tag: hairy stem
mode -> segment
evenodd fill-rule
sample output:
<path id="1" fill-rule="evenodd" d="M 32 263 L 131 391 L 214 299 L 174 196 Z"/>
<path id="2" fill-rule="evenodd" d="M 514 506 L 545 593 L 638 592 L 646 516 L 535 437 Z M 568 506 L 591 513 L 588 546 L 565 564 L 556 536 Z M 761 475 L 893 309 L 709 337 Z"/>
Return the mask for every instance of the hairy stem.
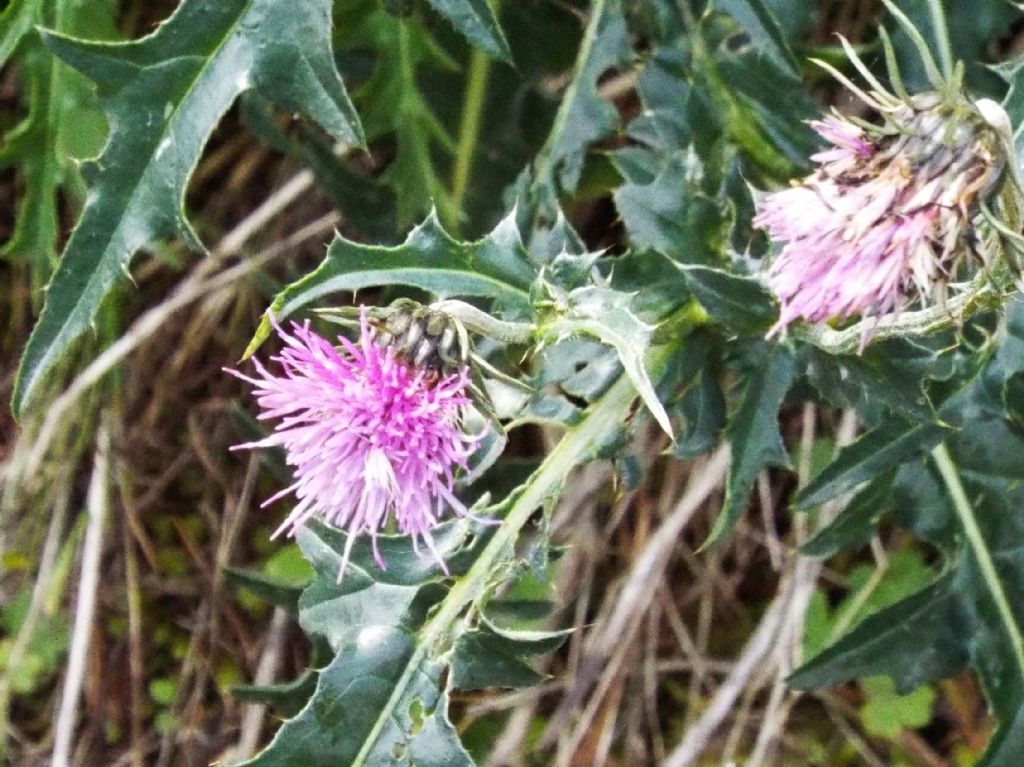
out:
<path id="1" fill-rule="evenodd" d="M 1024 639 L 1012 611 L 1009 600 L 1000 580 L 994 561 L 979 526 L 972 507 L 967 497 L 953 460 L 945 444 L 941 443 L 932 450 L 932 456 L 942 477 L 973 554 L 977 561 L 984 581 L 996 605 L 1000 618 L 1009 637 L 1016 657 L 1020 673 L 1024 678 Z"/>

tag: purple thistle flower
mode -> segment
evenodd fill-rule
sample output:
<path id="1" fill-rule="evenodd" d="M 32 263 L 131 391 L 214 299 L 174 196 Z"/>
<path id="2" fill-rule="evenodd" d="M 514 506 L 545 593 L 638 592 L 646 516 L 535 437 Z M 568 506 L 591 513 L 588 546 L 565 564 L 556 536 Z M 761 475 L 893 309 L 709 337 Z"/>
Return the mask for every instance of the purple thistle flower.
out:
<path id="1" fill-rule="evenodd" d="M 935 94 L 923 94 L 884 111 L 884 125 L 859 124 L 836 114 L 810 125 L 831 147 L 810 157 L 819 169 L 787 189 L 764 196 L 753 222 L 784 247 L 767 271 L 767 282 L 782 304 L 779 319 L 768 335 L 775 335 L 799 318 L 812 323 L 857 316 L 878 318 L 916 303 L 944 302 L 951 283 L 961 275 L 962 253 L 974 249 L 973 222 L 979 202 L 994 189 L 1004 164 L 987 104 L 962 102 L 951 105 Z M 865 325 L 862 347 L 870 331 Z"/>
<path id="2" fill-rule="evenodd" d="M 412 537 L 415 548 L 421 538 L 447 574 L 447 567 L 436 549 L 431 533 L 448 507 L 463 516 L 469 512 L 454 494 L 455 472 L 464 468 L 479 439 L 462 431 L 462 417 L 468 398 L 469 373 L 465 365 L 452 374 L 411 364 L 391 348 L 376 345 L 364 306 L 360 314 L 361 333 L 357 345 L 339 336 L 340 350 L 310 329 L 308 324 L 292 323 L 292 334 L 274 324 L 286 348 L 272 359 L 280 364 L 283 372 L 274 375 L 254 358 L 258 378 L 227 371 L 252 384 L 261 411 L 260 419 L 280 419 L 273 434 L 259 441 L 235 447 L 241 449 L 281 446 L 285 449 L 287 463 L 294 468 L 294 483 L 262 503 L 264 507 L 294 491 L 298 503 L 272 537 L 285 532 L 290 536 L 315 515 L 348 532 L 339 579 L 345 571 L 354 540 L 365 531 L 371 535 L 376 563 L 386 569 L 375 539 L 393 514 L 398 530 Z"/>

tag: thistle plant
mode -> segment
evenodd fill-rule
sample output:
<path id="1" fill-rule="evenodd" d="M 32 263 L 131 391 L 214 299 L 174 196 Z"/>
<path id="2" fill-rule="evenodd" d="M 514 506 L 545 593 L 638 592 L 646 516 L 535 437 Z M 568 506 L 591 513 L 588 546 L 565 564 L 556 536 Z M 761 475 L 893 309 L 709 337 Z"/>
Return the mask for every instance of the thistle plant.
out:
<path id="1" fill-rule="evenodd" d="M 1019 293 L 1024 201 L 1018 154 L 1024 143 L 1024 58 L 995 63 L 995 52 L 1019 49 L 1024 10 L 1006 1 L 901 3 L 862 1 L 810 25 L 777 0 L 506 2 L 479 0 L 182 0 L 162 23 L 166 3 L 11 0 L 0 13 L 5 113 L 27 115 L 0 145 L 0 190 L 16 210 L 0 299 L 10 315 L 1 357 L 24 345 L 18 375 L 4 375 L 20 425 L 0 422 L 0 764 L 219 764 L 252 767 L 471 767 L 475 764 L 646 765 L 920 763 L 1020 767 L 1024 740 L 1024 298 Z M 66 154 L 79 133 L 103 153 L 79 164 Z M 807 50 L 844 89 L 816 88 Z M 868 14 L 886 26 L 877 38 L 846 21 Z M 843 683 L 842 694 L 795 695 Z M 43 305 L 31 335 L 20 320 Z M 111 17 L 93 26 L 96 3 Z"/>
<path id="2" fill-rule="evenodd" d="M 971 100 L 962 89 L 962 69 L 948 80 L 939 79 L 926 47 L 919 51 L 936 75 L 936 90 L 910 95 L 904 90 L 888 36 L 882 31 L 895 92 L 890 92 L 873 75 L 845 39 L 843 45 L 849 59 L 870 84 L 866 92 L 829 65 L 818 61 L 875 113 L 876 122 L 834 113 L 810 125 L 831 147 L 810 156 L 818 169 L 787 189 L 766 195 L 759 201 L 754 223 L 783 246 L 767 270 L 767 283 L 782 304 L 779 318 L 768 336 L 782 332 L 799 318 L 811 324 L 860 317 L 860 346 L 862 350 L 880 319 L 935 305 L 944 311 L 952 295 L 962 300 L 991 285 L 1002 291 L 1008 271 L 1016 271 L 1021 239 L 1010 224 L 1000 224 L 991 210 L 1002 195 L 1006 211 L 1019 211 L 1021 189 L 1017 181 L 1009 118 L 1000 105 L 989 99 Z"/>

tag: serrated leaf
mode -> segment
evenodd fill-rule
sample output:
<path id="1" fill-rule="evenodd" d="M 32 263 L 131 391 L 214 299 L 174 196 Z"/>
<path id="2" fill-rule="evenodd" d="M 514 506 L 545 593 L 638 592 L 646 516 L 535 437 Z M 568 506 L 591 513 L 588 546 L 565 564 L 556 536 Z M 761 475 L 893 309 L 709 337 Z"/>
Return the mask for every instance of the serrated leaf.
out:
<path id="1" fill-rule="evenodd" d="M 245 767 L 334 767 L 356 763 L 362 744 L 374 733 L 379 712 L 388 705 L 396 684 L 413 655 L 414 638 L 398 628 L 372 627 L 362 632 L 320 673 L 313 696 L 299 714 L 284 723 L 266 749 L 254 758 L 244 763 Z M 393 708 L 393 713 L 360 762 L 369 765 L 406 765 L 420 767 L 472 767 L 473 762 L 463 748 L 447 715 L 448 695 L 440 690 L 441 665 L 425 660 Z"/>
<path id="2" fill-rule="evenodd" d="M 714 267 L 679 263 L 678 267 L 684 275 L 691 292 L 712 318 L 724 325 L 733 332 L 749 335 L 761 335 L 773 325 L 778 316 L 778 308 L 772 295 L 754 278 L 728 272 Z"/>
<path id="3" fill-rule="evenodd" d="M 856 548 L 867 543 L 873 533 L 875 524 L 882 515 L 891 510 L 893 502 L 893 483 L 895 472 L 889 471 L 878 476 L 856 494 L 846 505 L 838 516 L 830 524 L 823 528 L 800 548 L 803 553 L 810 556 L 828 557 L 842 550 Z"/>
<path id="4" fill-rule="evenodd" d="M 96 96 L 86 79 L 59 60 L 43 44 L 38 34 L 34 30 L 25 38 L 19 54 L 20 90 L 27 95 L 28 116 L 5 136 L 0 152 L 0 166 L 18 168 L 24 186 L 14 230 L 0 254 L 4 257 L 31 264 L 34 300 L 42 303 L 42 289 L 56 263 L 59 224 L 58 197 L 62 191 L 75 208 L 84 196 L 84 187 L 74 160 L 95 155 L 101 148 L 106 127 Z M 117 36 L 112 3 L 99 1 L 87 9 L 77 3 L 60 0 L 44 5 L 37 3 L 12 3 L 0 19 L 0 57 L 7 41 L 4 32 L 13 34 L 13 28 L 4 23 L 18 14 L 31 13 L 28 23 L 46 26 L 59 23 L 61 32 L 86 35 L 109 39 Z"/>
<path id="5" fill-rule="evenodd" d="M 535 190 L 545 208 L 552 213 L 557 210 L 559 195 L 575 191 L 582 172 L 586 149 L 590 144 L 611 134 L 619 124 L 617 109 L 600 97 L 597 87 L 598 79 L 609 70 L 629 62 L 634 55 L 619 0 L 595 0 L 590 9 L 590 16 L 579 50 L 571 81 L 564 95 L 549 136 L 537 159 L 535 175 Z"/>
<path id="6" fill-rule="evenodd" d="M 452 690 L 476 690 L 494 687 L 515 688 L 530 686 L 542 680 L 544 676 L 531 667 L 527 661 L 531 657 L 555 651 L 565 640 L 572 630 L 554 631 L 527 631 L 504 629 L 484 619 L 478 628 L 463 632 L 456 641 L 451 662 Z"/>
<path id="7" fill-rule="evenodd" d="M 386 285 L 408 285 L 432 292 L 440 298 L 473 296 L 495 299 L 512 314 L 526 315 L 530 312 L 529 288 L 536 275 L 536 267 L 530 262 L 520 239 L 513 212 L 488 235 L 477 242 L 467 243 L 457 241 L 447 234 L 434 214 L 413 230 L 402 245 L 391 247 L 359 244 L 337 235 L 329 248 L 325 260 L 313 271 L 279 293 L 267 311 L 244 356 L 251 355 L 271 331 L 270 317 L 284 318 L 303 306 L 329 293 L 355 290 Z"/>
<path id="8" fill-rule="evenodd" d="M 507 63 L 511 63 L 512 59 L 511 51 L 493 8 L 487 0 L 428 0 L 436 11 L 444 16 L 464 35 L 473 43 L 492 56 Z"/>
<path id="9" fill-rule="evenodd" d="M 374 141 L 389 136 L 394 137 L 394 157 L 379 179 L 395 193 L 397 205 L 396 216 L 398 226 L 404 230 L 433 207 L 437 209 L 445 223 L 452 225 L 459 217 L 450 193 L 436 166 L 435 150 L 449 155 L 455 152 L 455 141 L 428 102 L 416 79 L 417 72 L 428 69 L 455 70 L 459 66 L 433 39 L 427 30 L 411 19 L 399 19 L 380 8 L 363 22 L 354 38 L 356 47 L 364 47 L 367 40 L 371 40 L 379 53 L 373 73 L 353 95 L 362 115 L 368 139 Z"/>
<path id="10" fill-rule="evenodd" d="M 673 437 L 673 430 L 666 411 L 656 393 L 644 363 L 644 357 L 650 345 L 655 328 L 639 319 L 630 308 L 632 297 L 628 294 L 606 288 L 590 286 L 572 290 L 568 296 L 568 313 L 544 328 L 556 337 L 582 333 L 595 337 L 614 348 L 626 374 L 658 423 L 669 437 Z"/>
<path id="11" fill-rule="evenodd" d="M 668 160 L 655 179 L 649 183 L 628 183 L 619 187 L 613 195 L 617 209 L 624 222 L 631 243 L 638 249 L 652 248 L 678 263 L 692 264 L 709 263 L 717 259 L 724 235 L 724 227 L 720 205 L 693 189 L 694 157 L 676 152 Z"/>
<path id="12" fill-rule="evenodd" d="M 754 44 L 766 51 L 776 62 L 784 67 L 792 75 L 797 76 L 799 69 L 798 65 L 782 28 L 771 9 L 761 0 L 714 0 L 714 7 L 729 14 L 748 31 Z"/>
<path id="13" fill-rule="evenodd" d="M 1024 589 L 1024 527 L 1016 511 L 1024 501 L 1021 484 L 1024 437 L 1013 426 L 1001 404 L 1005 384 L 1024 367 L 1019 305 L 1014 301 L 1008 308 L 1008 321 L 1000 325 L 994 355 L 982 346 L 983 367 L 979 373 L 974 363 L 962 366 L 967 385 L 945 400 L 939 415 L 957 428 L 946 437 L 952 461 L 940 450 L 936 464 L 948 478 L 951 472 L 963 483 L 965 496 L 955 514 L 949 491 L 925 465 L 913 462 L 901 466 L 894 488 L 892 519 L 939 547 L 945 558 L 943 575 L 922 591 L 869 617 L 852 632 L 797 671 L 792 680 L 797 686 L 821 686 L 860 676 L 890 675 L 901 692 L 971 667 L 978 673 L 996 721 L 996 731 L 979 764 L 985 767 L 1015 767 L 1024 739 L 1020 712 L 1024 704 Z"/>
<path id="14" fill-rule="evenodd" d="M 854 408 L 868 424 L 878 423 L 883 413 L 889 411 L 905 419 L 934 421 L 936 416 L 924 389 L 925 382 L 930 378 L 943 378 L 951 372 L 950 366 L 944 362 L 942 353 L 905 338 L 893 338 L 869 346 L 862 354 L 832 355 L 813 347 L 806 347 L 804 351 L 807 378 L 823 397 L 836 406 Z"/>
<path id="15" fill-rule="evenodd" d="M 431 552 L 416 547 L 411 537 L 400 535 L 378 535 L 377 547 L 386 568 L 381 569 L 368 536 L 360 536 L 353 542 L 347 568 L 339 584 L 339 575 L 348 539 L 346 532 L 318 522 L 309 524 L 298 531 L 296 537 L 303 554 L 318 576 L 305 590 L 299 600 L 300 623 L 307 632 L 325 637 L 336 651 L 364 628 L 371 626 L 413 626 L 422 615 L 413 611 L 422 588 L 463 572 L 478 548 L 488 538 L 486 527 L 467 519 L 456 518 L 438 525 L 432 532 L 435 548 L 448 570 L 447 574 Z"/>
<path id="16" fill-rule="evenodd" d="M 244 588 L 265 601 L 293 612 L 297 610 L 300 595 L 304 587 L 280 578 L 277 578 L 260 571 L 246 568 L 224 567 L 223 570 L 228 581 L 239 587 Z"/>
<path id="17" fill-rule="evenodd" d="M 862 436 L 852 443 L 842 448 L 836 458 L 797 495 L 796 506 L 805 510 L 822 503 L 850 490 L 884 472 L 906 462 L 920 458 L 947 436 L 949 429 L 941 424 L 934 423 L 912 424 L 896 419 L 892 419 Z"/>
<path id="18" fill-rule="evenodd" d="M 796 375 L 795 359 L 791 351 L 782 345 L 772 349 L 763 365 L 749 376 L 738 408 L 731 418 L 726 436 L 731 446 L 731 461 L 723 507 L 703 547 L 712 545 L 732 529 L 744 510 L 749 492 L 758 473 L 767 466 L 789 466 L 789 458 L 779 432 L 778 411 Z"/>
<path id="19" fill-rule="evenodd" d="M 156 239 L 177 234 L 194 247 L 201 247 L 182 211 L 186 182 L 212 130 L 240 93 L 253 88 L 283 108 L 307 114 L 340 141 L 361 143 L 361 130 L 335 66 L 330 45 L 330 4 L 327 0 L 311 0 L 297 5 L 286 0 L 186 0 L 152 35 L 126 43 L 104 43 L 75 39 L 49 31 L 43 35 L 48 46 L 68 63 L 98 83 L 112 131 L 102 156 L 85 170 L 91 194 L 47 292 L 47 302 L 23 355 L 13 398 L 14 411 L 21 415 L 49 372 L 90 325 L 103 298 L 122 277 L 134 252 Z"/>

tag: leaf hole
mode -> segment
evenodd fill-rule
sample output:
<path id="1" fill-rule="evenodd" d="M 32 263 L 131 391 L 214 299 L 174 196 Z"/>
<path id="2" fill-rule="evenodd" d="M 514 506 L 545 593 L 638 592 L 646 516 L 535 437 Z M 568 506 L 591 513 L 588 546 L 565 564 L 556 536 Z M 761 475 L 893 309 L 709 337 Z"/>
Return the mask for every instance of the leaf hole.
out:
<path id="1" fill-rule="evenodd" d="M 411 731 L 413 735 L 417 734 L 423 727 L 425 720 L 425 714 L 423 705 L 420 699 L 416 698 L 410 703 L 408 711 L 412 724 Z"/>

